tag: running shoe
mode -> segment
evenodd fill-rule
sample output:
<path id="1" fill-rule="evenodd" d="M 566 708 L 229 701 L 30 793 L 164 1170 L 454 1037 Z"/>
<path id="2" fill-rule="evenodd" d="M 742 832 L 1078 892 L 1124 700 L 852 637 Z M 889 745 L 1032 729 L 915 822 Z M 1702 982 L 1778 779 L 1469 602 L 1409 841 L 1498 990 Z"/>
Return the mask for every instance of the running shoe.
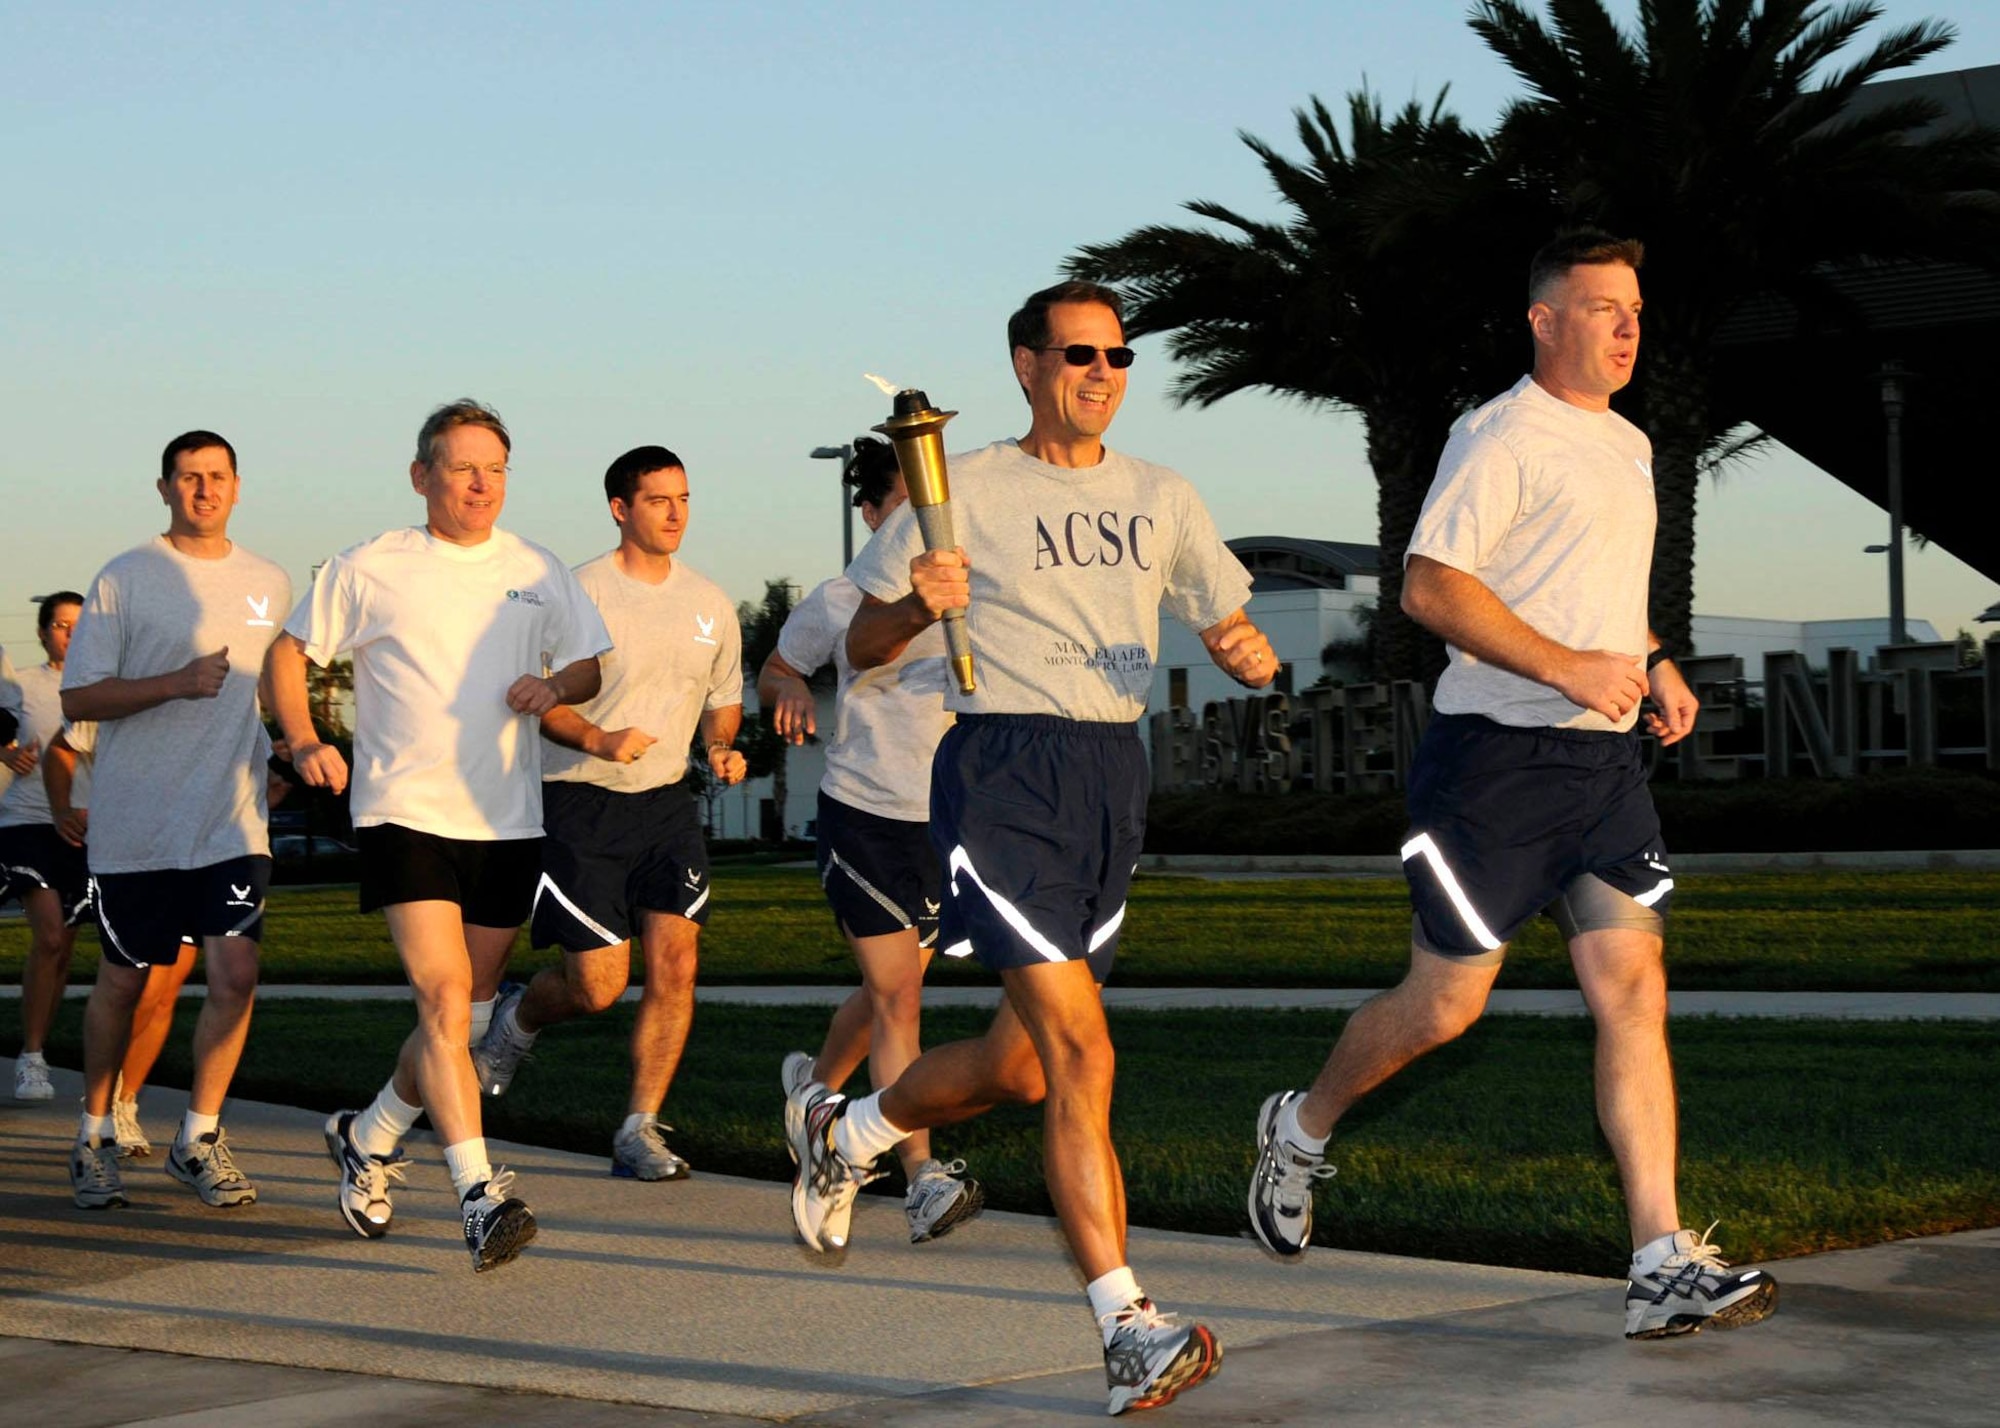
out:
<path id="1" fill-rule="evenodd" d="M 947 1163 L 931 1158 L 922 1163 L 906 1190 L 905 1211 L 909 1223 L 911 1244 L 919 1244 L 941 1238 L 959 1225 L 977 1216 L 984 1208 L 984 1189 L 976 1179 L 963 1178 L 967 1163 L 961 1158 Z"/>
<path id="2" fill-rule="evenodd" d="M 1142 1298 L 1099 1321 L 1113 1330 L 1104 1350 L 1110 1415 L 1161 1406 L 1215 1374 L 1222 1359 L 1222 1349 L 1206 1325 L 1179 1326 L 1172 1315 L 1159 1312 L 1149 1299 Z"/>
<path id="3" fill-rule="evenodd" d="M 525 984 L 513 984 L 503 989 L 497 999 L 486 1035 L 470 1051 L 481 1094 L 497 1098 L 505 1093 L 522 1062 L 527 1058 L 537 1036 L 518 1031 L 514 1012 L 524 997 L 527 989 Z"/>
<path id="4" fill-rule="evenodd" d="M 1731 1329 L 1759 1322 L 1774 1313 L 1778 1298 L 1778 1283 L 1760 1269 L 1732 1270 L 1707 1238 L 1715 1224 L 1699 1236 L 1687 1229 L 1675 1232 L 1672 1251 L 1658 1267 L 1645 1274 L 1633 1273 L 1627 1285 L 1625 1337 L 1652 1339 L 1695 1333 L 1707 1327 Z"/>
<path id="5" fill-rule="evenodd" d="M 122 1071 L 115 1077 L 112 1104 L 112 1114 L 118 1155 L 123 1158 L 150 1158 L 153 1148 L 144 1133 L 139 1120 L 137 1099 L 124 1097 Z"/>
<path id="6" fill-rule="evenodd" d="M 613 1139 L 612 1176 L 647 1181 L 685 1180 L 691 1173 L 689 1164 L 669 1148 L 661 1133 L 673 1127 L 645 1121 L 634 1131 L 620 1130 Z"/>
<path id="7" fill-rule="evenodd" d="M 68 1166 L 74 1201 L 79 1208 L 93 1210 L 125 1207 L 129 1203 L 124 1192 L 115 1148 L 80 1139 L 74 1144 Z"/>
<path id="8" fill-rule="evenodd" d="M 39 1054 L 31 1058 L 25 1055 L 16 1060 L 13 1094 L 15 1100 L 26 1102 L 53 1100 L 54 1092 L 47 1064 Z"/>
<path id="9" fill-rule="evenodd" d="M 211 1207 L 230 1208 L 254 1204 L 257 1198 L 256 1188 L 234 1163 L 223 1131 L 219 1128 L 201 1136 L 191 1144 L 183 1144 L 177 1135 L 166 1157 L 166 1169 L 169 1175 L 194 1189 L 203 1202 Z"/>
<path id="10" fill-rule="evenodd" d="M 370 1239 L 385 1236 L 392 1224 L 391 1183 L 402 1183 L 409 1162 L 399 1146 L 390 1156 L 375 1156 L 361 1151 L 352 1141 L 352 1125 L 358 1113 L 351 1110 L 333 1113 L 323 1127 L 328 1152 L 342 1176 L 337 1201 L 342 1217 L 357 1234 Z"/>
<path id="11" fill-rule="evenodd" d="M 514 1260 L 536 1235 L 537 1226 L 533 1213 L 522 1200 L 508 1195 L 515 1177 L 508 1169 L 495 1169 L 488 1180 L 472 1188 L 462 1200 L 463 1231 L 475 1272 L 484 1272 Z"/>
<path id="12" fill-rule="evenodd" d="M 793 1051 L 784 1058 L 781 1070 L 781 1083 L 785 1096 L 784 1123 L 787 1150 L 796 1165 L 798 1156 L 797 1147 L 804 1123 L 806 1105 L 814 1088 L 820 1086 L 813 1074 L 814 1058 L 805 1051 Z"/>
<path id="13" fill-rule="evenodd" d="M 791 1200 L 795 1228 L 809 1249 L 820 1251 L 840 1249 L 846 1246 L 854 1198 L 867 1178 L 868 1166 L 853 1166 L 834 1144 L 834 1126 L 846 1112 L 847 1100 L 839 1094 L 819 1088 L 812 1092 L 799 1134 L 793 1141 L 796 1168 Z"/>
<path id="14" fill-rule="evenodd" d="M 1281 1108 L 1303 1097 L 1303 1092 L 1291 1091 L 1271 1094 L 1262 1105 L 1257 1126 L 1257 1159 L 1248 1194 L 1248 1213 L 1254 1233 L 1268 1250 L 1287 1259 L 1302 1256 L 1308 1247 L 1313 1225 L 1312 1196 L 1315 1181 L 1333 1177 L 1338 1169 L 1326 1163 L 1323 1155 L 1305 1151 L 1278 1136 L 1277 1127 Z"/>

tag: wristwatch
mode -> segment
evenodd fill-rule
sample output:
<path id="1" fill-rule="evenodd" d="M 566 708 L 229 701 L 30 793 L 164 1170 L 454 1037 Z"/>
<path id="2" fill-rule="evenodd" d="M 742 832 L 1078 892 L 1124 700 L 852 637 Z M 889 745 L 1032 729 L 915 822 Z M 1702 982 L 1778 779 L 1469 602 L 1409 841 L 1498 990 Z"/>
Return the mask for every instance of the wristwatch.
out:
<path id="1" fill-rule="evenodd" d="M 1645 668 L 1649 672 L 1656 666 L 1662 662 L 1673 658 L 1673 651 L 1671 646 L 1664 642 L 1648 653 L 1645 663 Z"/>

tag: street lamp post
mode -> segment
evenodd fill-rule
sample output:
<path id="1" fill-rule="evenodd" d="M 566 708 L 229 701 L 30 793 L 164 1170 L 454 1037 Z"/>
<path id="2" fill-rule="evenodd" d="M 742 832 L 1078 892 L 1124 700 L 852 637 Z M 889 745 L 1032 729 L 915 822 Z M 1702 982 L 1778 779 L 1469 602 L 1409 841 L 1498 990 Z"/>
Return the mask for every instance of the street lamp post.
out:
<path id="1" fill-rule="evenodd" d="M 842 571 L 853 562 L 852 506 L 845 485 L 839 487 L 842 514 Z M 855 453 L 851 442 L 837 446 L 816 446 L 809 454 L 812 459 L 839 460 L 843 472 Z"/>
<path id="2" fill-rule="evenodd" d="M 1905 401 L 1904 382 L 1911 374 L 1892 358 L 1880 369 L 1881 401 L 1886 425 L 1886 493 L 1890 523 L 1889 540 L 1887 544 L 1890 616 L 1890 642 L 1895 645 L 1908 644 L 1904 582 L 1904 531 L 1902 477 L 1902 422 Z"/>

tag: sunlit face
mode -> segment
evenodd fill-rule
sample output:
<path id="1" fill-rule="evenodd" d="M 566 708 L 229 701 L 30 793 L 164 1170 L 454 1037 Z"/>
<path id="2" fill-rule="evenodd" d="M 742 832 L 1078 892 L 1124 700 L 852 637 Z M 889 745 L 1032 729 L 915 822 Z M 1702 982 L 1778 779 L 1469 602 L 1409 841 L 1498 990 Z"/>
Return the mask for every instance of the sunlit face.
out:
<path id="1" fill-rule="evenodd" d="M 70 601 L 54 606 L 51 622 L 37 633 L 50 664 L 59 666 L 64 663 L 75 625 L 81 611 L 81 606 Z"/>
<path id="2" fill-rule="evenodd" d="M 864 502 L 860 508 L 864 522 L 871 532 L 877 530 L 893 511 L 908 501 L 908 492 L 903 476 L 899 470 L 890 489 L 879 504 Z"/>
<path id="3" fill-rule="evenodd" d="M 1529 309 L 1529 321 L 1538 346 L 1537 374 L 1572 397 L 1601 408 L 1632 379 L 1639 346 L 1641 300 L 1637 271 L 1622 263 L 1577 265 Z"/>
<path id="4" fill-rule="evenodd" d="M 211 446 L 175 454 L 173 475 L 155 483 L 170 514 L 169 534 L 195 538 L 213 538 L 225 535 L 230 515 L 239 499 L 239 480 L 227 448 Z"/>
<path id="5" fill-rule="evenodd" d="M 1039 437 L 1060 442 L 1100 439 L 1111 423 L 1126 392 L 1127 370 L 1111 368 L 1101 349 L 1088 367 L 1070 366 L 1061 350 L 1035 351 L 1018 346 L 1013 353 L 1016 374 L 1027 392 L 1033 415 L 1033 430 Z M 1102 349 L 1124 345 L 1121 323 L 1109 307 L 1093 302 L 1053 304 L 1048 311 L 1049 334 L 1044 348 L 1058 349 L 1074 344 L 1086 344 Z"/>
<path id="6" fill-rule="evenodd" d="M 483 426 L 462 425 L 449 428 L 433 442 L 433 460 L 411 464 L 412 487 L 426 499 L 428 529 L 442 540 L 461 545 L 476 545 L 488 539 L 504 505 L 509 451 L 496 434 Z"/>
<path id="7" fill-rule="evenodd" d="M 668 466 L 639 476 L 630 502 L 614 499 L 610 504 L 612 515 L 621 528 L 622 542 L 650 556 L 669 556 L 678 551 L 690 520 L 689 487 L 685 469 Z"/>

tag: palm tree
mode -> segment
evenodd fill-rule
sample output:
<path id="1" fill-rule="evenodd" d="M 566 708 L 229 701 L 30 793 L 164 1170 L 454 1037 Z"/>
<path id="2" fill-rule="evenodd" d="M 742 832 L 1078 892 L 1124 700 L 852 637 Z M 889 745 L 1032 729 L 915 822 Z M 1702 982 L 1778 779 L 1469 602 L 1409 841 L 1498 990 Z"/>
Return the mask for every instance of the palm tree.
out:
<path id="1" fill-rule="evenodd" d="M 1882 15 L 1872 2 L 1831 6 L 1794 0 L 1644 0 L 1635 31 L 1623 30 L 1599 0 L 1549 0 L 1545 22 L 1514 0 L 1481 0 L 1469 23 L 1529 89 L 1505 114 L 1496 141 L 1511 164 L 1534 173 L 1571 219 L 1646 242 L 1646 331 L 1632 411 L 1652 438 L 1659 525 L 1651 589 L 1652 625 L 1672 644 L 1689 649 L 1697 479 L 1703 460 L 1742 418 L 1741 403 L 1713 383 L 1717 331 L 1745 298 L 1770 292 L 1825 310 L 1831 301 L 1832 265 L 1947 257 L 2000 266 L 2000 131 L 1977 127 L 1927 132 L 1941 111 L 1927 100 L 1855 105 L 1861 85 L 1938 53 L 1954 38 L 1950 25 L 1926 20 L 1895 28 L 1842 69 L 1831 62 Z"/>
<path id="2" fill-rule="evenodd" d="M 1211 201 L 1189 202 L 1186 209 L 1217 227 L 1148 226 L 1110 243 L 1083 247 L 1066 265 L 1070 274 L 1116 286 L 1127 299 L 1127 328 L 1134 335 L 1169 332 L 1169 352 L 1183 367 L 1169 389 L 1175 401 L 1205 406 L 1251 387 L 1360 414 L 1378 492 L 1378 537 L 1382 559 L 1379 617 L 1371 627 L 1377 674 L 1425 679 L 1443 666 L 1440 646 L 1400 613 L 1402 557 L 1452 422 L 1465 408 L 1504 388 L 1518 374 L 1526 346 L 1519 327 L 1526 259 L 1554 216 L 1498 165 L 1489 142 L 1445 110 L 1443 93 L 1428 110 L 1414 102 L 1386 117 L 1380 99 L 1363 90 L 1349 96 L 1346 141 L 1324 102 L 1294 112 L 1304 162 L 1293 161 L 1251 134 L 1238 135 L 1259 160 L 1288 210 L 1284 222 L 1260 222 Z"/>

